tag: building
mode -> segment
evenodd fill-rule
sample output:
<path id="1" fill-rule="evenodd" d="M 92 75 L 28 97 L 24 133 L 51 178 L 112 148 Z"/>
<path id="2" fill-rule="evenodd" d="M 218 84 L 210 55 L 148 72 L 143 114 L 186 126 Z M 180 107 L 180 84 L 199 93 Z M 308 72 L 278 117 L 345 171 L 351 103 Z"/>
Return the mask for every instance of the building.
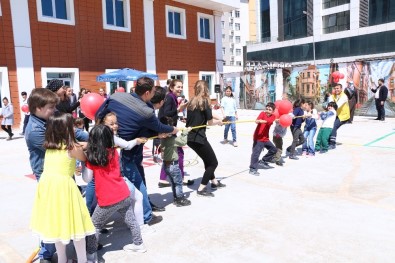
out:
<path id="1" fill-rule="evenodd" d="M 96 76 L 113 70 L 127 67 L 158 74 L 160 80 L 165 81 L 169 78 L 183 79 L 185 96 L 189 97 L 194 84 L 199 79 L 206 79 L 209 83 L 212 94 L 214 94 L 214 84 L 219 82 L 219 74 L 223 69 L 222 56 L 221 15 L 240 6 L 237 0 L 132 0 L 90 0 L 86 1 L 66 0 L 17 0 L 1 0 L 0 10 L 0 96 L 10 98 L 15 110 L 16 123 L 20 122 L 20 91 L 28 92 L 37 87 L 45 87 L 48 81 L 54 78 L 62 79 L 65 85 L 70 85 L 77 94 L 82 86 L 96 92 L 100 87 L 105 87 L 108 94 L 117 86 L 123 86 L 128 90 L 134 83 L 96 83 Z"/>
<path id="2" fill-rule="evenodd" d="M 321 96 L 331 88 L 328 81 L 334 71 L 340 71 L 345 77 L 339 82 L 346 86 L 348 81 L 352 81 L 364 99 L 359 102 L 364 103 L 372 97 L 370 88 L 377 84 L 378 78 L 384 78 L 386 87 L 393 87 L 393 75 L 391 69 L 395 63 L 395 3 L 391 0 L 256 0 L 255 4 L 256 26 L 256 42 L 249 42 L 247 46 L 247 62 L 286 63 L 290 64 L 291 77 L 282 76 L 283 69 L 277 68 L 277 78 L 283 79 L 277 83 L 283 83 L 284 88 L 289 81 L 292 87 L 296 85 L 295 76 L 300 76 L 309 64 L 316 66 L 320 74 L 316 82 L 320 81 Z M 302 87 L 298 84 L 301 91 L 306 91 L 309 86 Z M 392 101 L 395 100 L 393 89 L 391 88 Z M 282 87 L 277 87 L 278 91 L 282 91 Z"/>

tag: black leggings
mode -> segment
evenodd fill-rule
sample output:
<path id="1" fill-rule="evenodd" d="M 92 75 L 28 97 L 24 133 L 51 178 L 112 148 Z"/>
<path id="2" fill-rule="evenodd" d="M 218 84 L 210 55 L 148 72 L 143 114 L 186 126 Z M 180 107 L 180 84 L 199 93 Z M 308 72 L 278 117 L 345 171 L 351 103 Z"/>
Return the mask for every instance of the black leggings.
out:
<path id="1" fill-rule="evenodd" d="M 13 135 L 12 130 L 12 126 L 10 125 L 1 125 L 1 128 L 10 136 L 8 137 L 12 137 Z"/>
<path id="2" fill-rule="evenodd" d="M 208 181 L 215 179 L 215 177 L 214 173 L 218 165 L 218 162 L 215 154 L 209 142 L 207 140 L 202 144 L 194 142 L 188 142 L 187 145 L 196 152 L 198 156 L 202 159 L 205 166 L 205 170 L 201 183 L 202 185 L 206 185 L 210 182 Z"/>

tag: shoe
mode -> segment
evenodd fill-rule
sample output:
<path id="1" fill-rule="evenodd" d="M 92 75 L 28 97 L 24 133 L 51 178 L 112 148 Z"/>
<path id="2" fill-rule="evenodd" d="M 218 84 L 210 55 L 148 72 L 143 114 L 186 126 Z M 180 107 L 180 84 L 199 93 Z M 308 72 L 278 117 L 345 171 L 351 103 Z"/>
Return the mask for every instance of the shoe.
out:
<path id="1" fill-rule="evenodd" d="M 38 262 L 43 263 L 51 263 L 51 260 L 44 259 L 40 259 L 40 261 Z"/>
<path id="2" fill-rule="evenodd" d="M 308 153 L 310 154 L 306 155 L 307 158 L 310 158 L 315 156 L 316 155 L 312 153 Z"/>
<path id="3" fill-rule="evenodd" d="M 376 120 L 380 120 L 380 118 L 375 118 L 377 119 L 373 119 Z"/>
<path id="4" fill-rule="evenodd" d="M 258 169 L 254 169 L 250 168 L 249 173 L 249 174 L 257 176 L 261 175 L 260 174 L 257 170 Z"/>
<path id="5" fill-rule="evenodd" d="M 159 188 L 171 187 L 171 184 L 169 183 L 165 183 L 159 182 L 158 185 Z"/>
<path id="6" fill-rule="evenodd" d="M 309 154 L 305 151 L 303 151 L 301 155 L 304 156 L 308 155 Z"/>
<path id="7" fill-rule="evenodd" d="M 203 189 L 202 191 L 197 190 L 197 196 L 202 197 L 214 197 L 214 194 L 210 192 L 207 191 L 207 189 Z"/>
<path id="8" fill-rule="evenodd" d="M 24 133 L 22 132 L 20 133 L 19 134 L 19 135 L 24 136 Z"/>
<path id="9" fill-rule="evenodd" d="M 274 163 L 278 166 L 284 166 L 282 165 L 284 164 L 279 161 L 278 161 Z"/>
<path id="10" fill-rule="evenodd" d="M 151 234 L 156 232 L 155 228 L 152 226 L 147 225 L 149 224 L 144 224 L 140 226 L 140 231 L 142 235 Z"/>
<path id="11" fill-rule="evenodd" d="M 385 118 L 383 118 L 379 121 L 385 121 Z"/>
<path id="12" fill-rule="evenodd" d="M 222 144 L 227 144 L 228 142 L 227 138 L 226 140 L 225 138 L 222 142 Z"/>
<path id="13" fill-rule="evenodd" d="M 329 145 L 328 149 L 331 150 L 336 149 L 336 145 Z"/>
<path id="14" fill-rule="evenodd" d="M 182 198 L 175 198 L 174 202 L 173 203 L 175 206 L 180 207 L 187 206 L 191 205 L 191 201 L 184 197 L 180 197 Z"/>
<path id="15" fill-rule="evenodd" d="M 267 163 L 276 163 L 275 159 L 273 157 L 271 160 L 267 161 Z M 259 160 L 258 164 L 260 162 Z"/>
<path id="16" fill-rule="evenodd" d="M 152 216 L 151 220 L 147 223 L 150 227 L 151 226 L 155 224 L 160 223 L 163 219 L 163 217 L 161 216 L 157 216 L 153 214 L 152 215 Z"/>
<path id="17" fill-rule="evenodd" d="M 98 262 L 97 259 L 97 252 L 91 254 L 90 253 L 86 253 L 87 258 L 87 262 L 89 263 L 90 262 L 94 263 Z"/>
<path id="18" fill-rule="evenodd" d="M 238 146 L 237 142 L 233 142 L 233 146 L 235 147 L 239 147 Z"/>
<path id="19" fill-rule="evenodd" d="M 100 232 L 101 234 L 105 234 L 109 233 L 109 230 L 105 228 L 101 229 Z"/>
<path id="20" fill-rule="evenodd" d="M 226 187 L 226 185 L 222 183 L 221 182 L 219 179 L 217 184 L 211 183 L 211 188 L 213 189 L 217 189 Z"/>
<path id="21" fill-rule="evenodd" d="M 194 180 L 188 180 L 185 182 L 183 182 L 184 187 L 185 186 L 189 186 L 194 184 Z"/>
<path id="22" fill-rule="evenodd" d="M 133 244 L 128 244 L 123 247 L 123 250 L 128 251 L 141 253 L 145 253 L 147 250 L 144 244 L 137 245 Z"/>
<path id="23" fill-rule="evenodd" d="M 8 137 L 7 139 L 6 137 L 6 141 L 8 141 L 12 140 L 12 137 Z"/>
<path id="24" fill-rule="evenodd" d="M 283 165 L 285 163 L 284 159 L 281 157 L 280 156 L 280 161 Z"/>
<path id="25" fill-rule="evenodd" d="M 328 152 L 328 150 L 322 150 L 318 152 L 321 154 L 323 154 Z"/>
<path id="26" fill-rule="evenodd" d="M 15 135 L 12 133 L 11 133 L 10 138 L 13 139 L 11 138 Z"/>
<path id="27" fill-rule="evenodd" d="M 298 160 L 300 159 L 294 155 L 290 155 L 289 158 L 289 159 Z"/>
<path id="28" fill-rule="evenodd" d="M 164 212 L 165 210 L 165 208 L 163 207 L 159 207 L 155 205 L 150 201 L 151 208 L 153 212 Z"/>
<path id="29" fill-rule="evenodd" d="M 259 162 L 257 168 L 258 169 L 270 169 L 275 168 L 271 166 L 266 162 L 262 160 L 262 162 Z"/>

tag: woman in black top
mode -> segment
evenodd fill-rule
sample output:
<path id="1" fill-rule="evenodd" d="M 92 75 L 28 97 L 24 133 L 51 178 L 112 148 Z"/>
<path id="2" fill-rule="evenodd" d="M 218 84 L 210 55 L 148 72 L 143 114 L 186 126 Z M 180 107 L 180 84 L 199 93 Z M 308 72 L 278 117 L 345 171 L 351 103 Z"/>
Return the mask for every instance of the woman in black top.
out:
<path id="1" fill-rule="evenodd" d="M 189 132 L 187 145 L 196 152 L 203 161 L 205 166 L 205 171 L 200 185 L 197 191 L 197 196 L 214 197 L 213 193 L 207 191 L 206 187 L 211 179 L 211 188 L 214 189 L 225 187 L 226 186 L 216 179 L 214 173 L 218 165 L 218 162 L 215 154 L 206 136 L 206 127 L 193 129 Z M 194 96 L 190 101 L 187 107 L 187 118 L 186 127 L 192 127 L 204 125 L 222 125 L 222 120 L 217 119 L 213 119 L 212 112 L 210 105 L 209 91 L 207 82 L 200 80 L 196 82 L 194 89 Z"/>

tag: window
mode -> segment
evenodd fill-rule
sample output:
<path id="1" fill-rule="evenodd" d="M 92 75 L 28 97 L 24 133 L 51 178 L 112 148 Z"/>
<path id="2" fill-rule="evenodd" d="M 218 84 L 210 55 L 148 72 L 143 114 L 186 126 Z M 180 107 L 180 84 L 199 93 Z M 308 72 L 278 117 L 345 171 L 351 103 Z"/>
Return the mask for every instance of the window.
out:
<path id="1" fill-rule="evenodd" d="M 242 64 L 242 62 L 240 61 L 236 61 L 236 65 L 239 66 L 243 65 Z"/>
<path id="2" fill-rule="evenodd" d="M 230 54 L 233 55 L 234 49 L 232 48 L 230 48 Z"/>
<path id="3" fill-rule="evenodd" d="M 241 49 L 236 49 L 236 56 L 240 56 L 241 54 Z"/>
<path id="4" fill-rule="evenodd" d="M 50 80 L 53 79 L 59 79 L 63 81 L 64 85 L 71 86 L 69 87 L 73 88 L 74 93 L 78 94 L 80 88 L 79 73 L 79 69 L 77 68 L 43 68 L 45 67 L 41 68 L 41 72 L 42 86 L 45 87 Z"/>
<path id="5" fill-rule="evenodd" d="M 323 9 L 325 9 L 341 5 L 348 3 L 350 3 L 350 0 L 323 0 L 322 3 Z"/>
<path id="6" fill-rule="evenodd" d="M 225 34 L 222 34 L 222 38 L 224 41 L 225 37 Z"/>
<path id="7" fill-rule="evenodd" d="M 169 6 L 166 5 L 166 27 L 167 37 L 171 37 L 175 38 L 186 39 L 186 33 L 185 26 L 186 28 L 185 17 L 185 9 L 178 8 Z"/>
<path id="8" fill-rule="evenodd" d="M 214 20 L 212 15 L 202 14 L 204 13 L 198 13 L 198 37 L 199 41 L 212 42 L 214 42 Z"/>
<path id="9" fill-rule="evenodd" d="M 129 0 L 102 0 L 103 22 L 103 27 L 104 29 L 120 31 L 131 32 L 130 6 Z"/>
<path id="10" fill-rule="evenodd" d="M 288 40 L 300 38 L 307 36 L 307 16 L 302 12 L 307 9 L 307 1 L 283 0 L 283 19 L 280 23 L 279 27 L 281 28 L 281 25 L 284 29 L 284 40 Z M 270 26 L 265 31 L 270 31 Z M 266 35 L 262 35 L 262 37 L 269 37 Z M 280 38 L 281 40 L 281 35 Z"/>
<path id="11" fill-rule="evenodd" d="M 310 72 L 307 72 L 307 78 L 310 78 Z"/>
<path id="12" fill-rule="evenodd" d="M 233 22 L 229 22 L 229 26 L 232 30 L 233 24 Z"/>
<path id="13" fill-rule="evenodd" d="M 369 26 L 381 24 L 385 23 L 394 22 L 395 20 L 395 5 L 394 1 L 384 0 L 378 0 L 374 1 L 369 1 Z"/>
<path id="14" fill-rule="evenodd" d="M 342 31 L 351 29 L 350 28 L 350 11 L 344 11 L 346 12 L 342 12 L 329 15 L 323 17 L 323 33 L 325 34 Z"/>
<path id="15" fill-rule="evenodd" d="M 215 72 L 207 71 L 203 71 L 199 72 L 199 79 L 206 81 L 208 84 L 208 86 L 210 94 L 210 98 L 216 98 L 216 94 L 214 89 L 215 81 Z"/>
<path id="16" fill-rule="evenodd" d="M 233 35 L 229 35 L 229 41 L 232 42 L 233 42 Z"/>
<path id="17" fill-rule="evenodd" d="M 226 48 L 223 47 L 222 50 L 223 55 L 227 54 L 226 53 Z"/>
<path id="18" fill-rule="evenodd" d="M 270 41 L 271 36 L 270 25 L 270 1 L 268 0 L 261 0 L 261 10 L 260 8 L 261 18 L 260 20 L 261 24 L 261 40 L 262 42 L 266 42 Z"/>
<path id="19" fill-rule="evenodd" d="M 74 0 L 36 0 L 38 16 L 38 21 L 45 22 L 62 24 L 69 25 L 75 25 L 74 10 Z"/>
<path id="20" fill-rule="evenodd" d="M 224 29 L 225 25 L 225 21 L 221 21 L 221 28 Z"/>
<path id="21" fill-rule="evenodd" d="M 240 31 L 240 23 L 235 23 L 235 29 L 236 31 Z"/>
<path id="22" fill-rule="evenodd" d="M 240 17 L 240 11 L 236 10 L 235 13 L 235 17 L 238 18 Z"/>
<path id="23" fill-rule="evenodd" d="M 230 61 L 230 66 L 233 66 L 234 65 L 234 61 L 232 61 L 234 60 Z"/>
<path id="24" fill-rule="evenodd" d="M 235 38 L 235 42 L 238 43 L 242 42 L 241 41 L 241 40 L 240 36 L 236 36 Z"/>

